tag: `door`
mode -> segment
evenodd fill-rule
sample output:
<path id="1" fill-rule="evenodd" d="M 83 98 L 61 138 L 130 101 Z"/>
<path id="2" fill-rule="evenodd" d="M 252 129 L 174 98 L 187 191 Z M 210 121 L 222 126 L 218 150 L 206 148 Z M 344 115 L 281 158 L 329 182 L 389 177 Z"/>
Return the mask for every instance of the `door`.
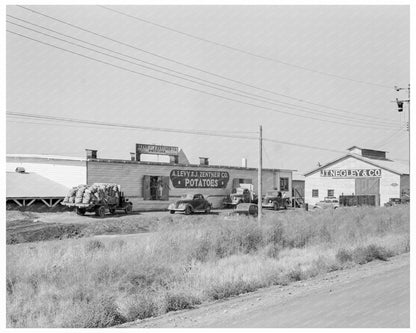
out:
<path id="1" fill-rule="evenodd" d="M 149 200 L 151 199 L 150 188 L 150 176 L 145 175 L 143 178 L 143 196 L 144 200 Z"/>
<path id="2" fill-rule="evenodd" d="M 163 176 L 162 179 L 163 188 L 162 193 L 161 200 L 167 201 L 168 199 L 169 201 L 169 177 L 167 176 Z"/>
<path id="3" fill-rule="evenodd" d="M 355 180 L 355 195 L 375 195 L 375 205 L 379 206 L 380 204 L 380 179 L 378 178 L 359 178 Z"/>

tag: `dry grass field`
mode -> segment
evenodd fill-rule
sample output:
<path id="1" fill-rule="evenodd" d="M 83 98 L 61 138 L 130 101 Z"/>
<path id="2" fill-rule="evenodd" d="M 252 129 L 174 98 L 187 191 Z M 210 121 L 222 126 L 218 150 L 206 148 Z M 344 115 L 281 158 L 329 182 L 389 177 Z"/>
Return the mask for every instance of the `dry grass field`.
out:
<path id="1" fill-rule="evenodd" d="M 138 238 L 126 236 L 72 239 L 7 245 L 7 327 L 107 327 L 172 311 L 194 307 L 200 303 L 229 297 L 273 285 L 284 285 L 331 271 L 343 269 L 375 260 L 386 260 L 392 256 L 409 251 L 410 245 L 409 224 L 409 206 L 384 208 L 380 207 L 345 208 L 314 212 L 296 211 L 266 216 L 261 227 L 254 218 L 226 219 L 222 216 L 193 215 L 183 219 L 173 219 L 159 224 L 156 232 Z"/>

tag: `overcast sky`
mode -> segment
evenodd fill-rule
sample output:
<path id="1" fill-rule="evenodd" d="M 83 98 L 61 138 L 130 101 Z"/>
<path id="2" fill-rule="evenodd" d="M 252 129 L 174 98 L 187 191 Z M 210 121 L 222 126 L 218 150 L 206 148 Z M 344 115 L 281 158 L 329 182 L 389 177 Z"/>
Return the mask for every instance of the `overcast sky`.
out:
<path id="1" fill-rule="evenodd" d="M 291 168 L 303 172 L 340 155 L 347 148 L 354 145 L 390 151 L 388 157 L 408 160 L 409 133 L 402 129 L 407 113 L 399 114 L 394 99 L 407 99 L 407 91 L 396 92 L 393 86 L 407 87 L 409 80 L 409 6 L 271 6 L 111 6 L 111 8 L 141 19 L 134 19 L 98 6 L 31 6 L 27 7 L 49 16 L 49 18 L 16 6 L 7 6 L 7 29 L 20 35 L 7 32 L 7 112 L 28 114 L 191 131 L 208 131 L 212 133 L 256 138 L 259 124 L 263 126 L 263 135 L 266 139 L 333 150 L 320 150 L 268 141 L 264 142 L 264 166 L 268 168 Z M 257 167 L 258 145 L 257 140 L 137 129 L 114 128 L 7 116 L 7 153 L 54 154 L 83 157 L 85 148 L 97 149 L 99 157 L 128 159 L 137 142 L 177 146 L 183 149 L 192 163 L 198 163 L 198 156 L 209 157 L 211 164 L 240 166 L 242 157 L 248 158 L 248 166 Z M 121 58 L 117 59 L 28 30 L 15 24 L 28 27 Z M 148 66 L 178 76 L 185 74 L 188 81 L 138 66 Z M 99 49 L 91 44 L 100 45 L 108 50 Z M 52 18 L 71 23 L 72 27 Z M 57 46 L 79 54 L 65 52 Z M 149 22 L 173 29 L 169 30 Z"/>

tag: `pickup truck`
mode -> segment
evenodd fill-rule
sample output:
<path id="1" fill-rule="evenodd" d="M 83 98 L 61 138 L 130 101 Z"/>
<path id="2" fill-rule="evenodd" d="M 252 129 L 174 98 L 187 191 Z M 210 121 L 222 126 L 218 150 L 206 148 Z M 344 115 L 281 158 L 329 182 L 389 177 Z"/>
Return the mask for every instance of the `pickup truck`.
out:
<path id="1" fill-rule="evenodd" d="M 286 192 L 278 191 L 279 190 L 274 190 L 272 191 L 268 191 L 262 201 L 262 207 L 265 208 L 270 208 L 276 210 L 283 209 L 287 209 L 288 206 L 290 206 L 291 202 L 289 197 L 287 197 Z"/>

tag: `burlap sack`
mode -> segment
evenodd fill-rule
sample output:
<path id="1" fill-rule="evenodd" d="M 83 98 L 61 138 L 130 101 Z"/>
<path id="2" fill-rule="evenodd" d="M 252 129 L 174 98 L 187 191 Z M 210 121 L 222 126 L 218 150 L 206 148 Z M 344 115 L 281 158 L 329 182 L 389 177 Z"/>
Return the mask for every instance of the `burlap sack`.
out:
<path id="1" fill-rule="evenodd" d="M 82 203 L 86 204 L 90 203 L 91 195 L 91 191 L 87 188 L 86 188 L 83 194 L 83 196 Z"/>

